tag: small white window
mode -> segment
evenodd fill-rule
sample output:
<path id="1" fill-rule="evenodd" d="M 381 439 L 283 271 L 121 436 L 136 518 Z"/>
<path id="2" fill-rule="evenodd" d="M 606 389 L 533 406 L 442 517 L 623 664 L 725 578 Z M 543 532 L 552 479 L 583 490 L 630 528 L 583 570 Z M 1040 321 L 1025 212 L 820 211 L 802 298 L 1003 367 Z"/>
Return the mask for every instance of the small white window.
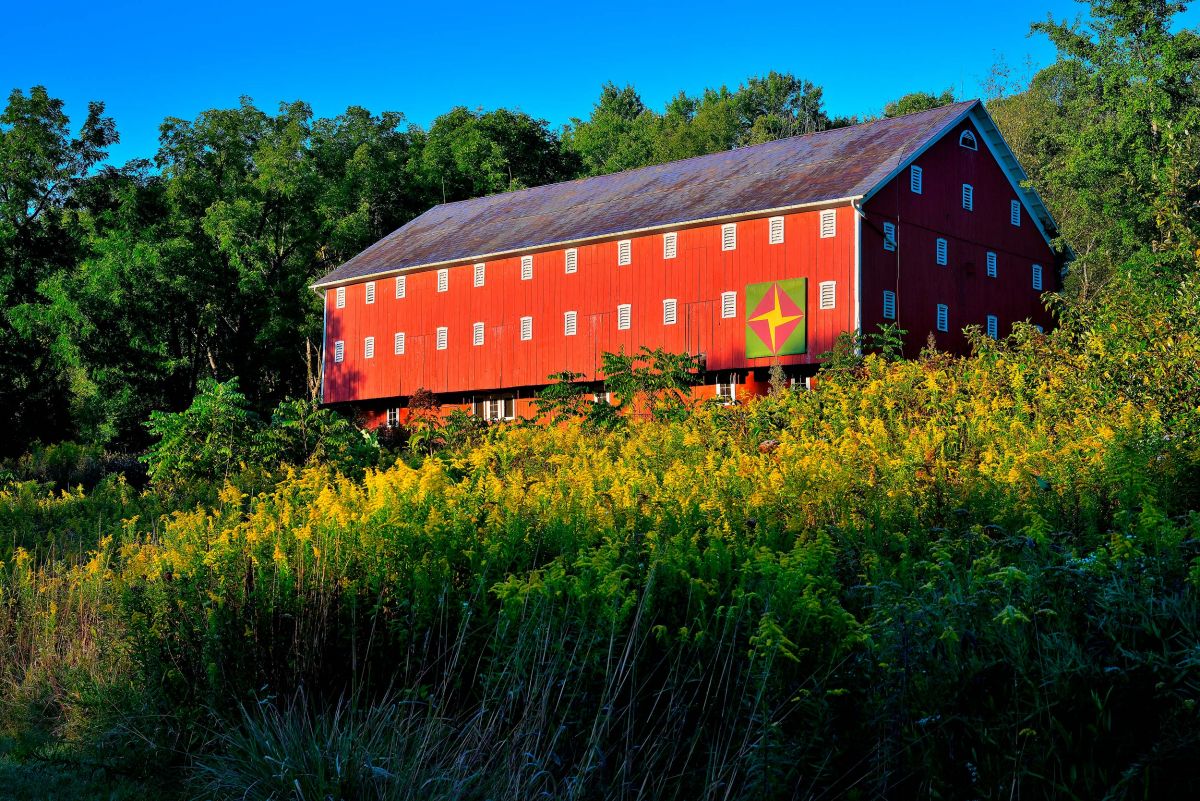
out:
<path id="1" fill-rule="evenodd" d="M 722 251 L 736 251 L 738 248 L 738 223 L 725 223 L 721 228 L 721 247 Z"/>
<path id="2" fill-rule="evenodd" d="M 677 252 L 677 234 L 673 232 L 663 234 L 663 259 L 672 259 L 676 258 Z"/>
<path id="3" fill-rule="evenodd" d="M 769 219 L 769 244 L 782 244 L 784 241 L 784 217 L 780 216 L 778 217 L 773 217 Z"/>
<path id="4" fill-rule="evenodd" d="M 997 266 L 997 254 L 994 252 L 987 252 L 986 257 L 986 276 L 992 278 L 996 278 L 998 273 Z"/>
<path id="5" fill-rule="evenodd" d="M 936 311 L 936 326 L 938 331 L 944 332 L 948 331 L 948 306 L 944 304 L 937 304 Z"/>
<path id="6" fill-rule="evenodd" d="M 375 342 L 374 337 L 368 337 L 364 338 L 364 358 L 369 359 L 374 357 Z"/>
<path id="7" fill-rule="evenodd" d="M 883 315 L 884 319 L 893 320 L 896 318 L 896 296 L 894 292 L 886 289 L 883 293 Z"/>
<path id="8" fill-rule="evenodd" d="M 335 342 L 334 353 L 334 363 L 342 363 L 344 359 L 344 341 L 339 340 Z"/>
<path id="9" fill-rule="evenodd" d="M 618 242 L 618 266 L 626 266 L 631 264 L 631 240 L 622 240 Z"/>
<path id="10" fill-rule="evenodd" d="M 897 242 L 896 235 L 896 224 L 889 222 L 883 223 L 884 245 L 885 251 L 895 251 Z"/>
<path id="11" fill-rule="evenodd" d="M 973 132 L 969 130 L 964 130 L 960 135 L 959 144 L 963 147 L 972 150 L 978 150 L 978 146 L 976 138 Z"/>
<path id="12" fill-rule="evenodd" d="M 346 301 L 346 287 L 338 287 L 336 290 L 336 308 L 344 308 Z"/>
<path id="13" fill-rule="evenodd" d="M 474 287 L 483 287 L 485 284 L 485 273 L 486 267 L 484 263 L 477 263 L 474 265 L 473 282 Z"/>
<path id="14" fill-rule="evenodd" d="M 520 336 L 521 340 L 526 341 L 531 340 L 533 335 L 533 318 L 530 316 L 520 317 Z"/>
<path id="15" fill-rule="evenodd" d="M 936 241 L 936 262 L 938 265 L 945 266 L 948 264 L 948 246 L 947 241 L 943 238 L 938 238 Z"/>
<path id="16" fill-rule="evenodd" d="M 526 255 L 521 258 L 521 280 L 532 280 L 533 276 L 533 259 L 532 255 Z"/>
<path id="17" fill-rule="evenodd" d="M 828 281 L 819 283 L 819 301 L 820 309 L 825 310 L 835 309 L 836 303 L 836 282 L 832 281 Z"/>
<path id="18" fill-rule="evenodd" d="M 675 325 L 677 321 L 677 303 L 676 299 L 664 299 L 663 304 L 663 325 Z"/>
<path id="19" fill-rule="evenodd" d="M 920 166 L 913 165 L 910 169 L 910 189 L 913 194 L 922 194 L 923 188 L 923 170 Z"/>
<path id="20" fill-rule="evenodd" d="M 987 333 L 988 336 L 993 339 L 998 339 L 998 318 L 994 315 L 987 315 L 986 323 Z"/>
<path id="21" fill-rule="evenodd" d="M 617 326 L 619 330 L 628 330 L 631 325 L 631 304 L 622 304 L 618 305 L 617 322 Z"/>
<path id="22" fill-rule="evenodd" d="M 375 282 L 367 282 L 365 286 L 365 300 L 366 304 L 375 304 Z"/>
<path id="23" fill-rule="evenodd" d="M 483 322 L 477 322 L 473 324 L 473 346 L 482 346 L 484 342 L 485 331 Z"/>
<path id="24" fill-rule="evenodd" d="M 612 392 L 597 392 L 592 394 L 594 404 L 602 402 L 611 406 Z"/>
<path id="25" fill-rule="evenodd" d="M 973 211 L 973 186 L 965 183 L 962 186 L 962 206 L 964 210 Z"/>
<path id="26" fill-rule="evenodd" d="M 820 238 L 831 238 L 836 236 L 836 209 L 821 210 L 820 219 Z"/>
<path id="27" fill-rule="evenodd" d="M 447 350 L 448 331 L 447 327 L 438 327 L 436 330 L 436 350 Z"/>
<path id="28" fill-rule="evenodd" d="M 406 297 L 406 276 L 397 276 L 395 280 L 395 296 L 398 300 Z"/>
<path id="29" fill-rule="evenodd" d="M 394 336 L 394 351 L 395 355 L 402 355 L 405 353 L 406 341 L 405 332 L 396 332 Z"/>
<path id="30" fill-rule="evenodd" d="M 564 336 L 575 336 L 577 329 L 577 313 L 574 311 L 568 311 L 564 313 Z"/>
<path id="31" fill-rule="evenodd" d="M 734 291 L 728 291 L 721 294 L 721 317 L 727 319 L 736 317 L 737 299 L 737 293 Z"/>
<path id="32" fill-rule="evenodd" d="M 574 274 L 577 270 L 577 250 L 573 248 L 565 250 L 565 274 Z"/>
<path id="33" fill-rule="evenodd" d="M 1040 291 L 1043 289 L 1043 267 L 1039 264 L 1032 264 L 1032 289 Z"/>
<path id="34" fill-rule="evenodd" d="M 715 388 L 715 396 L 726 404 L 731 404 L 735 402 L 737 398 L 736 381 L 736 376 L 731 374 L 724 383 L 719 378 Z"/>
<path id="35" fill-rule="evenodd" d="M 387 410 L 387 427 L 394 428 L 398 426 L 399 422 L 399 407 L 389 407 Z"/>
<path id="36" fill-rule="evenodd" d="M 448 269 L 439 269 L 437 276 L 437 292 L 448 292 Z"/>
<path id="37" fill-rule="evenodd" d="M 1020 227 L 1021 223 L 1021 205 L 1019 200 L 1010 200 L 1010 223 L 1014 226 Z"/>

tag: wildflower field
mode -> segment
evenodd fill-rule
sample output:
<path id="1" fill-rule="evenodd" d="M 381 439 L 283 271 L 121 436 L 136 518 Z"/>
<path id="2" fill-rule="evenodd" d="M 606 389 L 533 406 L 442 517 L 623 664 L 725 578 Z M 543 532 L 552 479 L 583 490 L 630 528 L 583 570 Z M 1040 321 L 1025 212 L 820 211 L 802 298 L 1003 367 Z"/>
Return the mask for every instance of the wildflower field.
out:
<path id="1" fill-rule="evenodd" d="M 582 421 L 478 427 L 424 456 L 380 451 L 374 466 L 328 458 L 275 468 L 245 459 L 206 496 L 158 483 L 142 492 L 113 477 L 85 492 L 12 481 L 0 493 L 0 733 L 24 757 L 62 757 L 179 797 L 444 799 L 957 798 L 1148 798 L 1196 791 L 1200 735 L 1200 529 L 1197 292 L 1190 283 L 1159 308 L 1066 325 L 1049 337 L 1024 327 L 1002 344 L 982 338 L 968 359 L 931 352 L 907 362 L 876 355 L 831 362 L 815 392 L 780 392 L 741 406 L 714 406 L 600 427 Z"/>

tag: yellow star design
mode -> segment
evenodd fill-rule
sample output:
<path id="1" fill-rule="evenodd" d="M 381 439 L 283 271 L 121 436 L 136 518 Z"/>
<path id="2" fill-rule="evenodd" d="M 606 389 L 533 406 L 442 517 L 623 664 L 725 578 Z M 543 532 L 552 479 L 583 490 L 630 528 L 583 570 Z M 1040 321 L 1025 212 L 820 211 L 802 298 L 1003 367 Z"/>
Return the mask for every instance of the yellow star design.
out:
<path id="1" fill-rule="evenodd" d="M 768 323 L 770 332 L 772 352 L 777 351 L 776 338 L 776 332 L 778 328 L 801 317 L 803 315 L 794 315 L 788 316 L 783 314 L 780 305 L 779 288 L 776 284 L 772 289 L 774 293 L 774 305 L 772 309 L 758 316 L 751 318 L 750 322 L 764 321 Z"/>

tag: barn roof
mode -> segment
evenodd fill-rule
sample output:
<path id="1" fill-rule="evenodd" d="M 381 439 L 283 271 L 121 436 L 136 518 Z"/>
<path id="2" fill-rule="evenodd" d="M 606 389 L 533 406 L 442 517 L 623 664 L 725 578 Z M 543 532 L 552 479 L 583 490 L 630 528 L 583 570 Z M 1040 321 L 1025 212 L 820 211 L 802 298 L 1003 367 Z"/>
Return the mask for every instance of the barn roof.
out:
<path id="1" fill-rule="evenodd" d="M 349 260 L 312 286 L 317 289 L 408 269 L 475 260 L 707 220 L 864 197 L 881 186 L 946 131 L 974 111 L 977 122 L 991 123 L 978 101 L 968 101 L 902 116 L 606 175 L 569 181 L 435 206 Z"/>

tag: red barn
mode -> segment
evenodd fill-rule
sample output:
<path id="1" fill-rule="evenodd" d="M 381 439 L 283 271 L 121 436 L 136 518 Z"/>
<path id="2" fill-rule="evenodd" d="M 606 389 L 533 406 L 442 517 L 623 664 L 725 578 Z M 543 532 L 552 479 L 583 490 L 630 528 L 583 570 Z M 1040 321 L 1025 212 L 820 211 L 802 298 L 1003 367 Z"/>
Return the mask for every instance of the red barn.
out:
<path id="1" fill-rule="evenodd" d="M 778 362 L 792 379 L 808 377 L 842 331 L 871 331 L 892 321 L 907 331 L 907 348 L 918 349 L 931 333 L 943 350 L 965 351 L 964 327 L 976 324 L 993 336 L 1004 336 L 1018 320 L 1051 325 L 1040 295 L 1058 289 L 1062 260 L 1051 247 L 1055 224 L 1035 191 L 1021 186 L 1026 176 L 980 102 L 971 101 L 899 117 L 618 173 L 435 206 L 313 284 L 326 300 L 322 401 L 355 404 L 376 424 L 395 418 L 417 388 L 491 417 L 531 414 L 530 401 L 553 373 L 570 370 L 599 383 L 601 354 L 645 346 L 703 355 L 703 394 L 737 397 L 762 390 L 770 366 Z"/>

